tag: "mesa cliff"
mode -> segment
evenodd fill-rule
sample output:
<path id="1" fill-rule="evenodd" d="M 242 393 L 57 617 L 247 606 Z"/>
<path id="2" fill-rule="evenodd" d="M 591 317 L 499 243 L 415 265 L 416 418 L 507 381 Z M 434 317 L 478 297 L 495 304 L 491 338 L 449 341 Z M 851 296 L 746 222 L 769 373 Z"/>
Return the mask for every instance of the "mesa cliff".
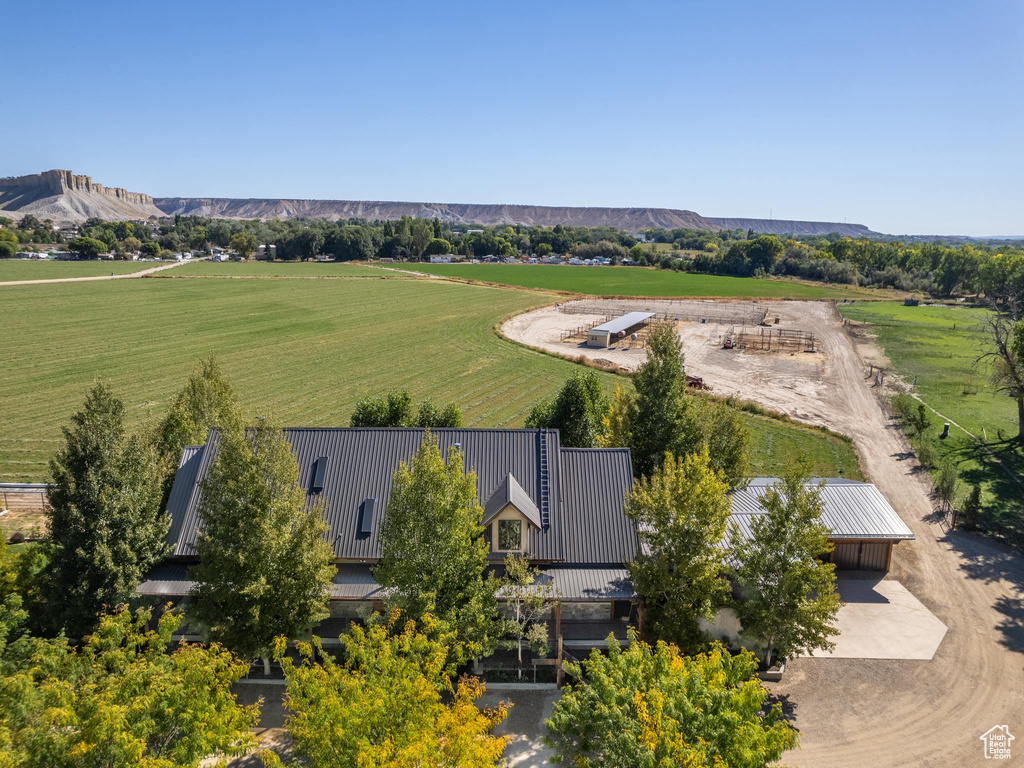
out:
<path id="1" fill-rule="evenodd" d="M 0 178 L 0 214 L 15 218 L 30 214 L 42 220 L 49 219 L 58 225 L 82 223 L 88 218 L 142 220 L 165 215 L 155 205 L 152 197 L 144 193 L 132 192 L 116 187 L 108 187 L 94 182 L 90 176 L 77 175 L 70 171 L 56 169 L 37 174 L 16 177 Z"/>

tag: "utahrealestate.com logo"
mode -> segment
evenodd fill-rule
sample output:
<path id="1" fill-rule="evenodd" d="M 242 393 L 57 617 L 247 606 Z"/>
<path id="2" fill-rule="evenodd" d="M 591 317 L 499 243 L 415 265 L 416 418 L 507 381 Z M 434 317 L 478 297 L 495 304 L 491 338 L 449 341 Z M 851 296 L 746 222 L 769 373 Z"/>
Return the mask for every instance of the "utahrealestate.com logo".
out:
<path id="1" fill-rule="evenodd" d="M 1009 731 L 1007 725 L 999 725 L 993 727 L 979 737 L 984 743 L 984 757 L 987 759 L 1009 759 L 1011 756 L 1011 743 L 1015 738 Z"/>

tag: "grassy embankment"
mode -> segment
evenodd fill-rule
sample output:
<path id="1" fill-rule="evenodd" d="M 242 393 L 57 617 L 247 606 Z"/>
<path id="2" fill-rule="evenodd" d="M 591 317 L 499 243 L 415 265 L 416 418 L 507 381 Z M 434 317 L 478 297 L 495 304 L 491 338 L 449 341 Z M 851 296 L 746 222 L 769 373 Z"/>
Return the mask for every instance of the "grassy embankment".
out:
<path id="1" fill-rule="evenodd" d="M 299 280 L 149 279 L 145 280 L 24 286 L 5 294 L 7 331 L 0 342 L 0 388 L 5 418 L 0 421 L 0 480 L 36 482 L 45 478 L 47 460 L 59 443 L 60 427 L 80 404 L 88 387 L 99 378 L 109 381 L 125 402 L 129 423 L 134 427 L 161 417 L 170 399 L 201 357 L 214 355 L 232 379 L 247 409 L 268 408 L 284 425 L 345 425 L 356 399 L 392 388 L 408 388 L 415 400 L 457 401 L 469 426 L 520 426 L 536 400 L 551 394 L 573 369 L 570 363 L 504 340 L 493 330 L 502 318 L 548 301 L 546 297 L 525 292 L 431 280 Z M 755 473 L 776 472 L 782 456 L 795 446 L 815 459 L 819 474 L 856 474 L 857 459 L 848 444 L 830 435 L 746 413 L 753 430 L 752 462 Z M 601 373 L 610 391 L 617 378 Z"/>
<path id="2" fill-rule="evenodd" d="M 21 259 L 0 259 L 0 282 L 23 280 L 52 279 L 80 277 L 104 276 L 112 274 L 123 274 L 136 272 L 162 265 L 167 262 L 142 262 L 98 260 L 78 261 Z"/>
<path id="3" fill-rule="evenodd" d="M 442 276 L 545 290 L 551 290 L 599 296 L 670 297 L 768 298 L 783 299 L 863 298 L 880 295 L 864 289 L 772 279 L 745 278 L 677 272 L 652 268 L 628 267 L 589 267 L 560 265 L 462 264 L 397 264 L 393 266 Z"/>
<path id="4" fill-rule="evenodd" d="M 945 459 L 957 464 L 963 483 L 961 494 L 967 494 L 970 484 L 981 484 L 985 509 L 982 523 L 1024 543 L 1024 508 L 1020 478 L 1024 477 L 1024 451 L 1014 439 L 1017 433 L 1016 406 L 1011 398 L 994 390 L 990 380 L 990 366 L 976 363 L 978 356 L 991 345 L 983 327 L 989 310 L 950 306 L 908 307 L 894 303 L 855 304 L 838 307 L 844 316 L 856 321 L 871 323 L 878 342 L 894 368 L 924 403 L 975 435 L 981 443 L 953 427 L 947 440 L 938 440 L 943 426 L 941 418 L 930 413 L 931 423 L 923 436 L 926 458 L 929 451 L 935 455 L 935 465 Z"/>

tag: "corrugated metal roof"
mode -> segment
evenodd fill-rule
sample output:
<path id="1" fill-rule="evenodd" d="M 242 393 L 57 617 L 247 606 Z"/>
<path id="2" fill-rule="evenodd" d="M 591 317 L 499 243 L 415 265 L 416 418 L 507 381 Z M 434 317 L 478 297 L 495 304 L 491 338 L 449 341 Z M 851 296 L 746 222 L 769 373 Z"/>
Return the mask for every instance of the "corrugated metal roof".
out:
<path id="1" fill-rule="evenodd" d="M 171 523 L 167 538 L 168 542 L 175 542 L 180 538 L 185 520 L 185 515 L 183 511 L 187 509 L 197 484 L 198 474 L 202 460 L 204 446 L 186 446 L 183 451 L 169 496 L 167 505 L 167 509 L 171 516 Z"/>
<path id="2" fill-rule="evenodd" d="M 625 568 L 595 566 L 591 567 L 551 567 L 540 570 L 541 578 L 554 586 L 557 596 L 563 600 L 596 600 L 633 599 L 636 594 Z M 374 579 L 371 566 L 366 564 L 340 564 L 332 580 L 329 598 L 341 600 L 379 600 L 384 598 L 384 590 Z M 181 562 L 168 562 L 155 566 L 138 586 L 138 594 L 149 596 L 183 597 L 190 593 L 194 585 L 188 574 L 188 564 Z"/>
<path id="3" fill-rule="evenodd" d="M 914 535 L 874 485 L 842 478 L 825 479 L 821 492 L 823 524 L 831 530 L 830 539 L 876 539 L 898 540 L 913 539 Z M 731 519 L 745 538 L 752 534 L 751 526 L 754 519 L 765 511 L 761 501 L 769 489 L 780 480 L 774 478 L 755 478 L 744 488 L 732 492 L 732 512 Z M 807 483 L 808 487 L 816 487 L 822 480 L 816 479 Z"/>
<path id="4" fill-rule="evenodd" d="M 590 332 L 607 332 L 615 334 L 621 331 L 625 331 L 656 315 L 652 312 L 630 312 L 626 314 L 590 329 Z"/>
<path id="5" fill-rule="evenodd" d="M 562 449 L 560 453 L 564 538 L 564 561 L 569 562 L 595 564 L 620 564 L 634 561 L 637 551 L 638 541 L 634 524 L 624 513 L 624 498 L 632 488 L 633 477 L 629 449 Z"/>
<path id="6" fill-rule="evenodd" d="M 487 524 L 506 507 L 511 504 L 538 528 L 542 527 L 540 511 L 529 496 L 510 472 L 484 505 L 483 524 Z"/>
<path id="7" fill-rule="evenodd" d="M 622 564 L 635 558 L 636 538 L 632 523 L 625 517 L 623 501 L 632 481 L 628 449 L 560 450 L 558 430 L 496 429 L 432 429 L 444 454 L 452 445 L 460 444 L 466 469 L 476 470 L 478 499 L 488 500 L 511 473 L 525 497 L 535 508 L 541 508 L 541 451 L 545 453 L 551 524 L 544 529 L 527 528 L 527 550 L 535 560 Z M 424 429 L 385 428 L 292 428 L 284 430 L 299 463 L 300 481 L 308 487 L 315 460 L 321 456 L 331 457 L 323 491 L 309 496 L 307 500 L 324 499 L 336 559 L 376 561 L 380 556 L 379 533 L 391 492 L 393 475 L 402 461 L 408 461 L 420 447 Z M 216 454 L 219 432 L 211 431 L 205 447 L 183 460 L 183 470 L 175 480 L 168 509 L 173 519 L 168 539 L 174 556 L 193 556 L 197 529 L 200 487 Z M 378 499 L 370 535 L 359 536 L 359 506 L 365 498 Z M 570 478 L 571 488 L 563 488 L 563 476 Z"/>
<path id="8" fill-rule="evenodd" d="M 557 596 L 560 600 L 569 601 L 632 599 L 637 596 L 627 570 L 623 568 L 603 567 L 596 566 L 579 568 L 567 567 L 550 567 L 540 571 L 542 575 L 551 579 Z"/>

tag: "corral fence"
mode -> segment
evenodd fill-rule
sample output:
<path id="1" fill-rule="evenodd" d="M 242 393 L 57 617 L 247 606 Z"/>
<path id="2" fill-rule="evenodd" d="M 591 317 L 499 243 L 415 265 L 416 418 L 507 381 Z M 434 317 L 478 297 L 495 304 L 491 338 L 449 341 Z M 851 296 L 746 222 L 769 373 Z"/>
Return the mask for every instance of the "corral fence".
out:
<path id="1" fill-rule="evenodd" d="M 0 508 L 11 511 L 27 511 L 44 510 L 48 507 L 47 484 L 11 483 L 0 483 Z"/>
<path id="2" fill-rule="evenodd" d="M 762 327 L 742 327 L 737 331 L 733 329 L 730 333 L 734 347 L 763 351 L 816 352 L 816 341 L 813 332 L 795 329 L 783 329 L 771 326 Z"/>

